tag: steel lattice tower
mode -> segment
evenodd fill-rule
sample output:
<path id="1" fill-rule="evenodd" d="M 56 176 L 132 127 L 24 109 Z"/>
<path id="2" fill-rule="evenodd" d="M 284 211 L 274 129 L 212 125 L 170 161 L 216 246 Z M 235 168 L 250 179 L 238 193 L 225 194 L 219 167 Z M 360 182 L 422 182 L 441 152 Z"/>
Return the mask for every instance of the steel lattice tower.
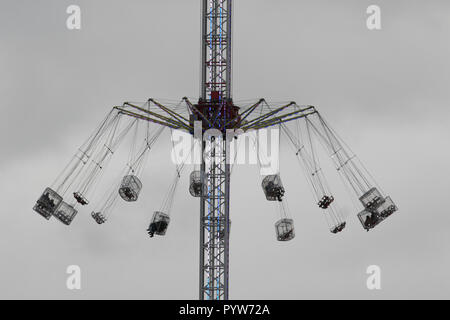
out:
<path id="1" fill-rule="evenodd" d="M 203 146 L 203 159 L 200 173 L 205 177 L 206 185 L 205 195 L 200 198 L 200 274 L 199 295 L 201 300 L 228 300 L 229 268 L 229 201 L 230 179 L 230 167 L 226 160 L 228 146 L 224 135 L 229 116 L 228 107 L 233 108 L 231 100 L 231 75 L 232 51 L 231 46 L 232 0 L 203 0 L 202 13 L 202 66 L 201 97 L 199 105 L 212 111 L 214 106 L 218 112 L 207 112 L 214 117 L 209 117 L 205 127 L 217 129 L 222 133 L 222 137 L 211 137 Z"/>

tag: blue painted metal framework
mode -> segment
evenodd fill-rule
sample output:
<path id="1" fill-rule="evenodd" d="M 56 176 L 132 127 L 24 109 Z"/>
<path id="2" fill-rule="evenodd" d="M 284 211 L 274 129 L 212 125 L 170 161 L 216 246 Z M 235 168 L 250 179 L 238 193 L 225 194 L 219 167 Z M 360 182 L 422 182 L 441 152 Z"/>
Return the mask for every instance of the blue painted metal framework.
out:
<path id="1" fill-rule="evenodd" d="M 226 155 L 228 146 L 223 134 L 208 138 L 203 145 L 203 160 L 200 172 L 206 177 L 206 194 L 200 199 L 200 273 L 199 296 L 201 300 L 227 300 L 229 296 L 229 201 L 230 179 L 230 166 L 226 162 Z M 201 97 L 212 109 L 212 100 L 218 100 L 219 110 L 229 101 L 231 101 L 231 46 L 232 0 L 203 0 L 202 13 L 202 66 Z M 210 121 L 207 127 L 212 127 L 222 133 L 225 129 L 225 125 L 228 121 L 226 112 L 220 115 L 220 111 L 216 115 L 223 121 Z"/>

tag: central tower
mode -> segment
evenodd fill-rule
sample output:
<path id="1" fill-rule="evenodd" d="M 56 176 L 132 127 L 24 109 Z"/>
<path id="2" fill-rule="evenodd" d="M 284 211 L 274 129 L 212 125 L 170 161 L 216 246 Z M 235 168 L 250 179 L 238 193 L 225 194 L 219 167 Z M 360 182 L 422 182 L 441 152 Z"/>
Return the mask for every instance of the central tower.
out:
<path id="1" fill-rule="evenodd" d="M 198 104 L 194 108 L 194 120 L 201 121 L 203 131 L 205 135 L 202 145 L 202 154 L 201 175 L 205 185 L 203 194 L 200 200 L 200 269 L 199 296 L 201 300 L 227 300 L 229 296 L 229 229 L 230 225 L 229 216 L 230 166 L 227 162 L 227 153 L 229 146 L 226 137 L 226 129 L 233 128 L 239 116 L 239 108 L 234 106 L 232 100 L 232 42 L 232 0 L 202 0 L 202 61 L 201 92 Z"/>

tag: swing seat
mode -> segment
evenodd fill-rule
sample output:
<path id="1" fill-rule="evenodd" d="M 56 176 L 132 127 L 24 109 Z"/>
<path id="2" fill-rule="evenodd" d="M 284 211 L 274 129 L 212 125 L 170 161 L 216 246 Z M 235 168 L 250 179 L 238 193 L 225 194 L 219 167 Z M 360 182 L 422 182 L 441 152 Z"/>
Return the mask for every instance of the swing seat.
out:
<path id="1" fill-rule="evenodd" d="M 78 203 L 84 206 L 89 204 L 89 202 L 80 192 L 76 192 L 73 194 L 75 199 L 76 199 Z"/>
<path id="2" fill-rule="evenodd" d="M 324 195 L 320 201 L 318 203 L 319 207 L 323 209 L 327 209 L 335 199 L 334 198 L 333 196 L 328 196 Z"/>
<path id="3" fill-rule="evenodd" d="M 190 176 L 190 185 L 189 189 L 190 193 L 193 197 L 200 197 L 204 195 L 206 190 L 206 180 L 203 176 L 200 171 L 193 171 Z"/>
<path id="4" fill-rule="evenodd" d="M 59 207 L 53 215 L 64 224 L 68 226 L 71 224 L 77 214 L 77 210 L 73 208 L 74 207 L 70 205 L 63 201 Z"/>
<path id="5" fill-rule="evenodd" d="M 139 195 L 142 188 L 142 184 L 138 177 L 132 175 L 128 175 L 123 178 L 120 189 L 119 188 L 119 193 L 122 199 L 128 202 L 133 202 L 138 200 Z"/>
<path id="6" fill-rule="evenodd" d="M 374 228 L 384 220 L 376 213 L 370 211 L 366 209 L 357 215 L 363 227 L 366 231 L 369 231 Z"/>
<path id="7" fill-rule="evenodd" d="M 369 209 L 374 209 L 384 201 L 383 197 L 377 188 L 371 188 L 370 190 L 360 197 L 360 200 L 364 207 L 364 208 Z"/>
<path id="8" fill-rule="evenodd" d="M 264 178 L 262 182 L 262 187 L 267 200 L 270 201 L 280 201 L 281 203 L 283 196 L 284 198 L 285 190 L 282 184 L 281 179 L 279 175 L 269 175 Z"/>
<path id="9" fill-rule="evenodd" d="M 52 217 L 53 213 L 57 210 L 63 200 L 63 198 L 56 192 L 50 188 L 46 188 L 42 195 L 37 201 L 33 209 L 34 211 L 38 213 L 46 219 L 48 220 Z"/>
<path id="10" fill-rule="evenodd" d="M 170 217 L 166 214 L 162 212 L 155 212 L 149 227 L 147 230 L 151 239 L 155 234 L 160 236 L 164 236 L 166 234 L 170 221 Z"/>
<path id="11" fill-rule="evenodd" d="M 380 193 L 376 188 L 373 188 L 359 199 L 361 200 L 366 209 L 358 215 L 360 221 L 365 229 L 368 231 L 372 229 L 399 209 L 397 207 L 390 197 L 383 198 Z"/>
<path id="12" fill-rule="evenodd" d="M 394 203 L 390 197 L 386 197 L 383 203 L 382 203 L 377 207 L 376 212 L 378 215 L 384 219 L 388 218 L 390 216 L 399 209 L 397 207 Z"/>
<path id="13" fill-rule="evenodd" d="M 335 234 L 342 232 L 345 228 L 346 226 L 346 222 L 344 222 L 342 223 L 337 226 L 336 226 L 332 229 L 331 230 L 332 233 Z"/>
<path id="14" fill-rule="evenodd" d="M 295 238 L 294 221 L 291 219 L 280 219 L 275 225 L 277 240 L 282 242 L 289 241 Z"/>
<path id="15" fill-rule="evenodd" d="M 100 225 L 105 223 L 107 220 L 106 216 L 104 215 L 100 212 L 93 212 L 92 211 L 91 216 L 96 222 L 96 223 Z"/>

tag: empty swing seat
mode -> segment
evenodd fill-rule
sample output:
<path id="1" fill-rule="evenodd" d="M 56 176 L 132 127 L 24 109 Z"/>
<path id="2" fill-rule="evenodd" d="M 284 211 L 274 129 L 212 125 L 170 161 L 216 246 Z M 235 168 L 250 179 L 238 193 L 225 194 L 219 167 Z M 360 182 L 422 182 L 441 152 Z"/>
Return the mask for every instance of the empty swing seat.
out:
<path id="1" fill-rule="evenodd" d="M 148 230 L 147 230 L 151 238 L 154 237 L 155 234 L 160 236 L 164 236 L 165 235 L 170 221 L 170 216 L 162 212 L 155 212 L 149 227 Z"/>
<path id="2" fill-rule="evenodd" d="M 49 220 L 60 205 L 63 199 L 59 194 L 50 188 L 46 188 L 42 195 L 37 201 L 33 209 L 35 211 L 45 218 L 45 219 Z"/>
<path id="3" fill-rule="evenodd" d="M 107 219 L 105 215 L 104 215 L 100 212 L 92 212 L 91 215 L 91 217 L 95 220 L 98 225 L 99 223 L 99 225 L 104 223 L 107 222 Z"/>
<path id="4" fill-rule="evenodd" d="M 128 175 L 123 178 L 120 189 L 119 188 L 119 193 L 122 199 L 128 202 L 133 202 L 138 200 L 138 197 L 140 192 L 142 188 L 142 184 L 138 177 L 132 175 Z"/>
<path id="5" fill-rule="evenodd" d="M 190 193 L 193 197 L 200 197 L 204 195 L 205 194 L 206 186 L 206 180 L 203 174 L 199 171 L 193 171 L 190 176 L 190 185 L 189 189 Z"/>
<path id="6" fill-rule="evenodd" d="M 281 202 L 283 197 L 285 193 L 285 190 L 282 184 L 281 179 L 279 175 L 269 175 L 264 178 L 262 182 L 262 187 L 267 200 L 270 201 L 279 201 Z"/>
<path id="7" fill-rule="evenodd" d="M 88 205 L 89 203 L 89 201 L 80 193 L 82 192 L 76 192 L 73 194 L 75 199 L 76 199 L 79 204 L 84 205 Z"/>
<path id="8" fill-rule="evenodd" d="M 77 210 L 72 206 L 63 201 L 59 207 L 53 215 L 64 224 L 68 226 L 70 225 L 77 214 Z"/>
<path id="9" fill-rule="evenodd" d="M 276 233 L 278 242 L 279 241 L 289 241 L 295 238 L 294 221 L 291 219 L 280 219 L 275 225 Z"/>

